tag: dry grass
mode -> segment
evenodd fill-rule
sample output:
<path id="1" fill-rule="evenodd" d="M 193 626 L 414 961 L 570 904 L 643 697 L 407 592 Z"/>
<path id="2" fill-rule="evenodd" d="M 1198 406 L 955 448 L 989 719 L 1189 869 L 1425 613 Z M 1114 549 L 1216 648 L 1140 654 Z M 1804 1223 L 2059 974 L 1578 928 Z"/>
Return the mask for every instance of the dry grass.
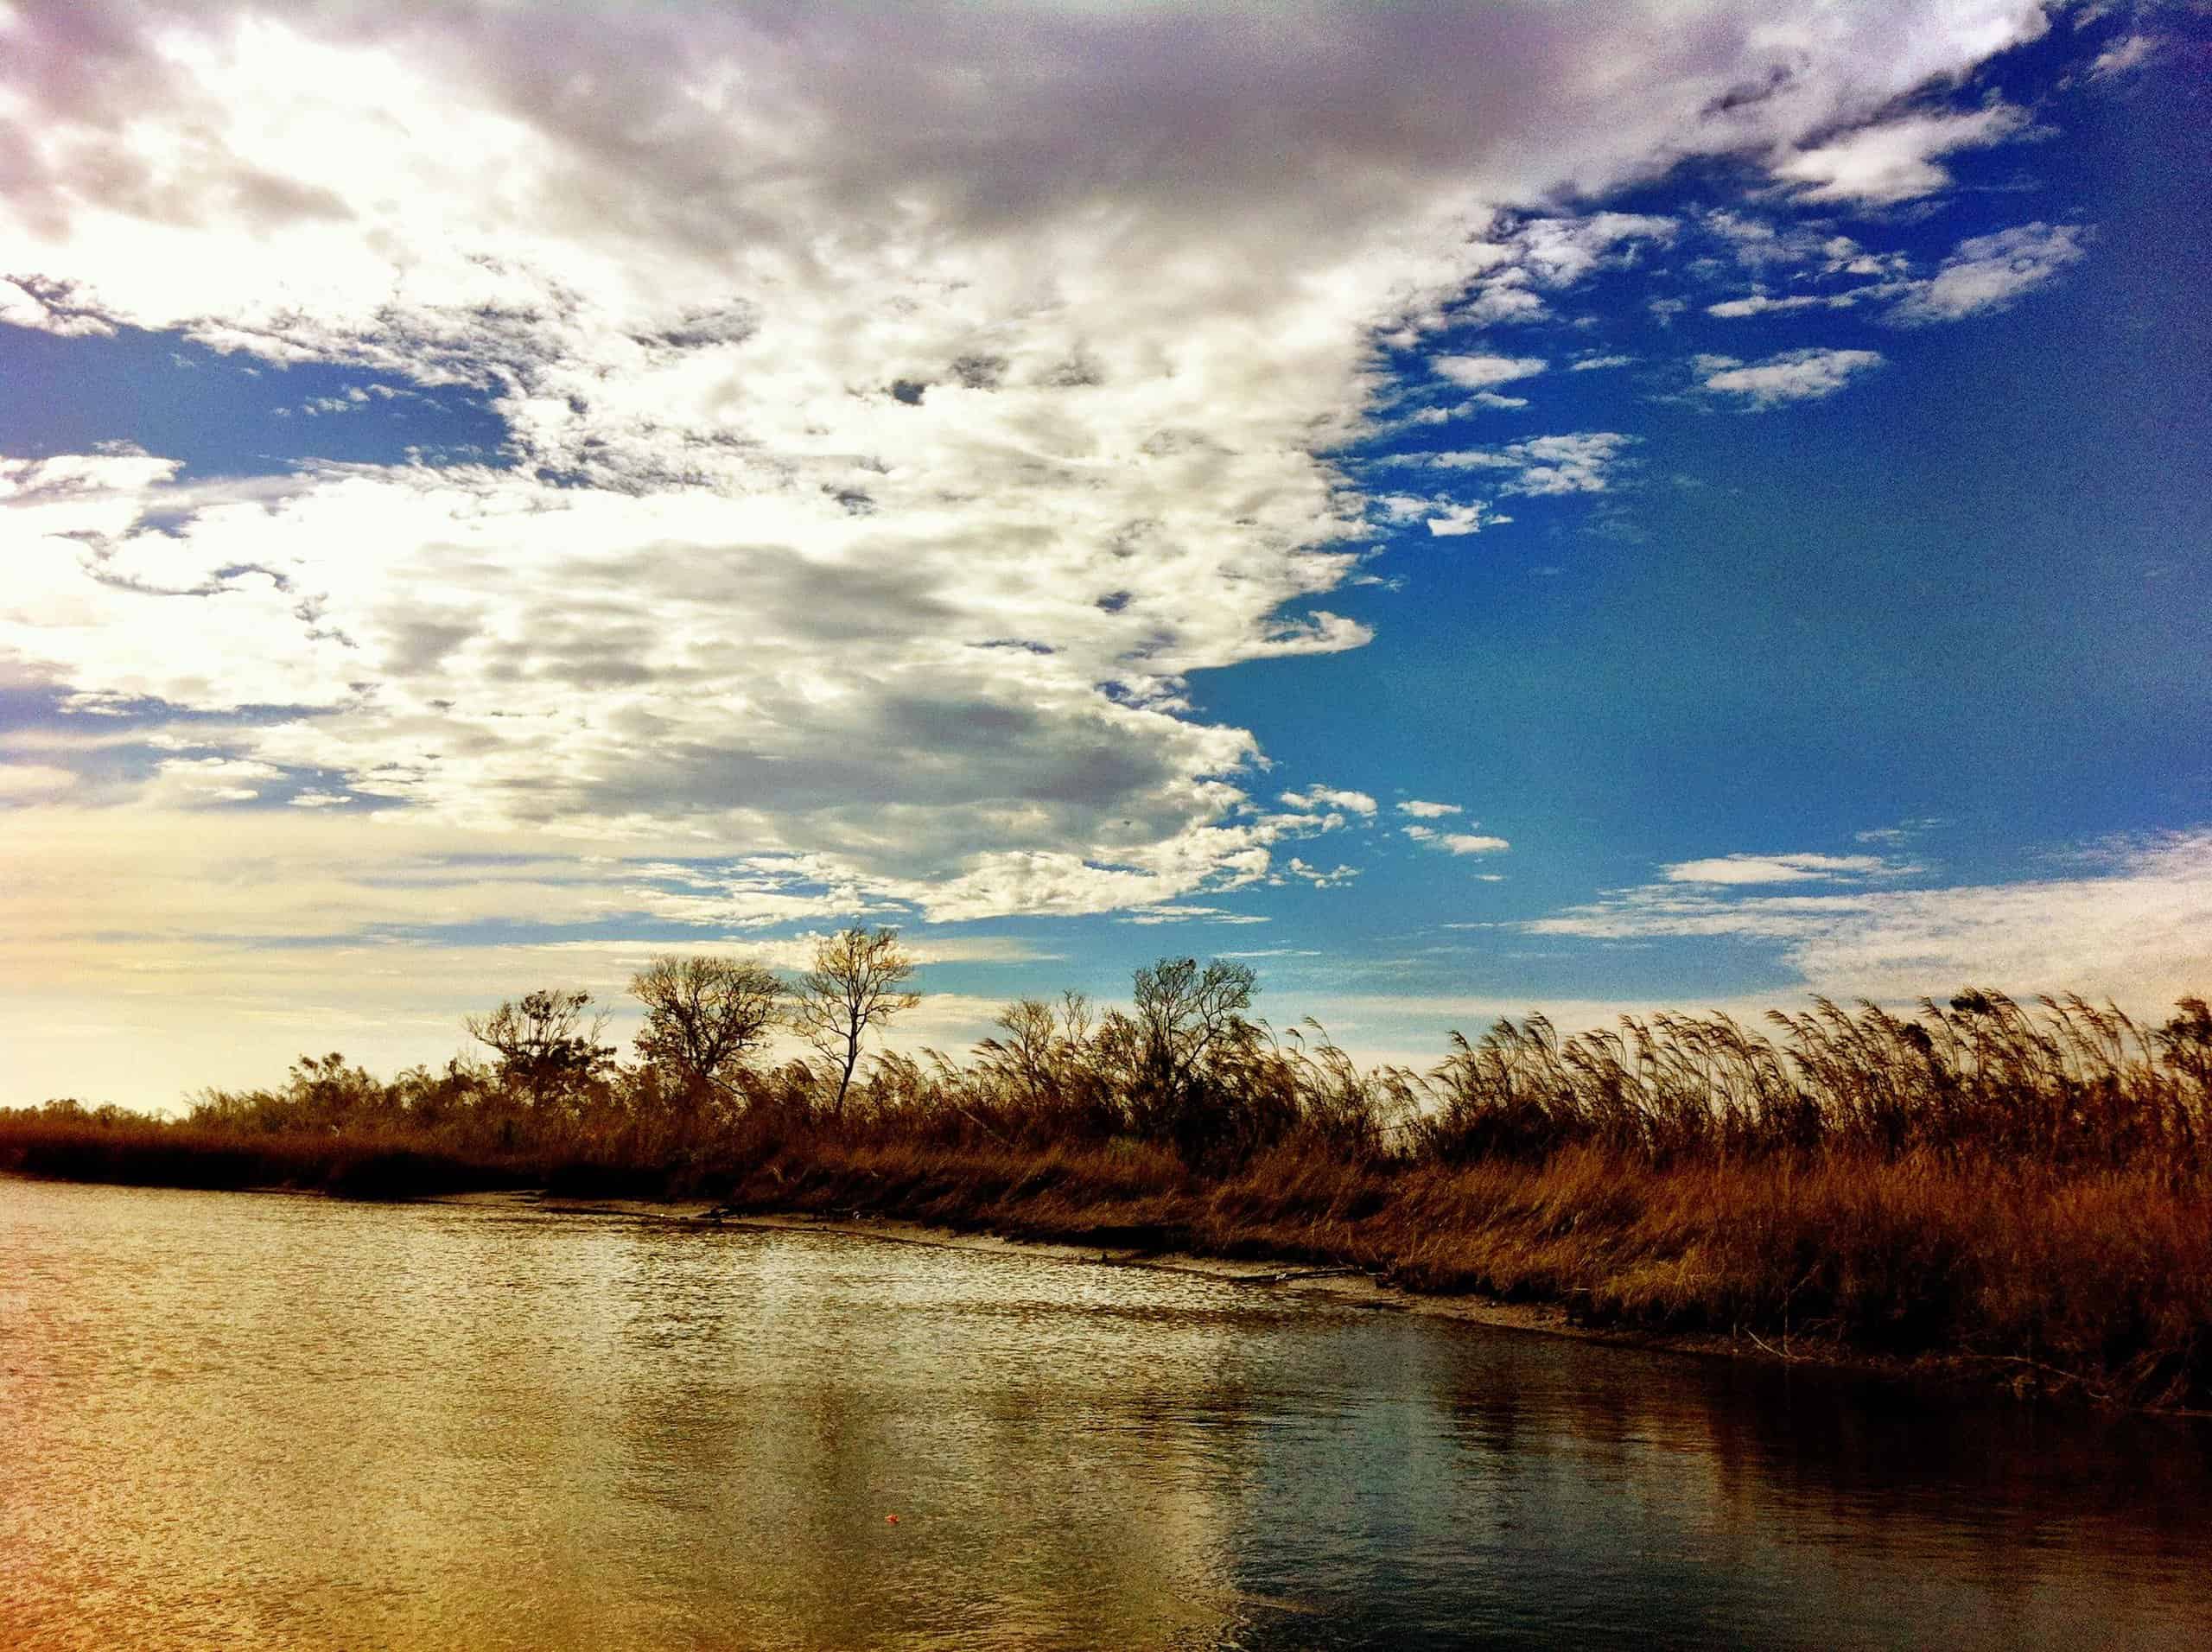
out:
<path id="1" fill-rule="evenodd" d="M 789 1145 L 711 1189 L 737 1209 L 888 1216 L 1026 1237 L 1357 1268 L 1410 1291 L 1567 1305 L 1575 1320 L 1592 1326 L 1740 1337 L 1783 1357 L 1872 1356 L 1999 1377 L 2018 1388 L 2147 1407 L 2201 1407 L 2212 1401 L 2212 1191 L 2142 1172 L 1967 1169 L 1925 1158 L 1720 1160 L 1652 1166 L 1584 1145 L 1543 1160 L 1363 1166 L 1286 1147 L 1226 1179 L 1192 1177 L 1170 1155 L 1138 1151 L 823 1141 Z"/>
<path id="2" fill-rule="evenodd" d="M 1821 1003 L 1763 1037 L 1721 1018 L 1662 1017 L 1564 1039 L 1541 1019 L 1499 1025 L 1427 1073 L 1357 1071 L 1340 1052 L 1246 1027 L 1198 1065 L 1168 1072 L 1128 1020 L 1025 1003 L 969 1060 L 885 1058 L 834 1109 L 835 1075 L 798 1065 L 750 1072 L 711 1094 L 648 1068 L 600 1070 L 555 1096 L 464 1062 L 380 1083 L 336 1056 L 302 1060 L 283 1090 L 206 1095 L 177 1126 L 67 1104 L 0 1116 L 0 1167 L 86 1179 L 204 1186 L 293 1185 L 377 1197 L 529 1184 L 581 1193 L 710 1197 L 743 1209 L 877 1214 L 1020 1236 L 1365 1268 L 1407 1289 L 1557 1303 L 1589 1325 L 1737 1337 L 1783 1354 L 1867 1355 L 1984 1370 L 2021 1387 L 2150 1407 L 2212 1405 L 2212 1020 L 2199 999 L 2155 1028 L 2070 999 L 2031 1008 L 1971 991 L 1910 1019 Z"/>

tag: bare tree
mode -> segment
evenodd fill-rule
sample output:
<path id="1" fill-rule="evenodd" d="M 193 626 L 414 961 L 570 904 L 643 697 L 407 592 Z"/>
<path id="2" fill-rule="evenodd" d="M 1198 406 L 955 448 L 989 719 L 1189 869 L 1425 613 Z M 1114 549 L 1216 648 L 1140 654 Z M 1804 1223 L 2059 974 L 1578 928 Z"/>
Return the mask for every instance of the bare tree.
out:
<path id="1" fill-rule="evenodd" d="M 601 1012 L 585 1019 L 591 995 L 584 991 L 540 990 L 525 994 L 517 1002 L 502 1002 L 490 1016 L 466 1016 L 464 1025 L 470 1035 L 499 1052 L 501 1078 L 521 1083 L 535 1104 L 542 1104 L 572 1083 L 588 1077 L 615 1052 L 597 1041 L 609 1018 Z"/>
<path id="2" fill-rule="evenodd" d="M 916 969 L 916 959 L 899 944 L 896 929 L 855 926 L 817 943 L 812 968 L 799 978 L 791 1019 L 793 1028 L 829 1060 L 842 1066 L 834 1110 L 841 1116 L 867 1032 L 919 1002 L 918 995 L 905 990 Z"/>
<path id="3" fill-rule="evenodd" d="M 766 1043 L 791 989 L 766 967 L 748 960 L 664 955 L 655 958 L 631 979 L 627 990 L 646 1006 L 646 1022 L 634 1041 L 639 1056 L 647 1062 L 673 1069 L 690 1082 L 731 1097 L 738 1093 L 733 1079 L 746 1054 Z"/>
<path id="4" fill-rule="evenodd" d="M 995 1019 L 1006 1037 L 983 1039 L 976 1047 L 984 1064 L 1001 1074 L 1015 1086 L 1032 1111 L 1041 1109 L 1053 1093 L 1055 1069 L 1062 1047 L 1058 1018 L 1052 1006 L 1041 1000 L 1024 997 L 1005 1007 Z"/>

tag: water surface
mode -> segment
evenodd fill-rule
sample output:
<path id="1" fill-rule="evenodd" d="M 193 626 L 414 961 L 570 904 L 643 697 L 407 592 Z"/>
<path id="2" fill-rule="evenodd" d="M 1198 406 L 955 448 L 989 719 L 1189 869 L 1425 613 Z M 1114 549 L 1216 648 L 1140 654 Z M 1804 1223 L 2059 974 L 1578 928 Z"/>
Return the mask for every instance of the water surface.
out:
<path id="1" fill-rule="evenodd" d="M 1600 1346 L 1301 1299 L 1205 1278 L 806 1234 L 727 1231 L 490 1206 L 353 1204 L 312 1198 L 84 1187 L 0 1179 L 0 1644 L 27 1647 L 422 1648 L 1303 1647 L 1590 1644 L 2212 1646 L 2212 1431 L 2199 1425 L 1910 1399 L 1863 1382 Z"/>

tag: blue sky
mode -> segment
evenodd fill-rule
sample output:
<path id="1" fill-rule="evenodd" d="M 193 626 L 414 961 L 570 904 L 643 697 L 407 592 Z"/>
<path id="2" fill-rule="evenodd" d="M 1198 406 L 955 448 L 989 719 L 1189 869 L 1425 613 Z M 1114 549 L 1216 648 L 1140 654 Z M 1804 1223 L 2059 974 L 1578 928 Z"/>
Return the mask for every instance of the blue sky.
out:
<path id="1" fill-rule="evenodd" d="M 1128 969 L 1166 952 L 1249 956 L 1279 1025 L 1311 1014 L 1370 1059 L 1440 1054 L 1444 1030 L 1533 1007 L 1585 1021 L 1642 1007 L 2072 988 L 2150 1011 L 2212 982 L 2212 634 L 2202 502 L 2212 497 L 2210 22 L 2199 7 L 1960 3 L 1857 7 L 960 7 L 480 11 L 19 5 L 0 15 L 17 166 L 0 190 L 0 829 L 10 845 L 6 1103 L 72 1093 L 153 1105 L 334 1046 L 385 1068 L 452 1053 L 461 1013 L 554 981 L 610 996 L 653 950 L 746 950 L 785 964 L 842 922 L 898 923 L 929 963 L 908 1037 L 957 1047 L 1017 992 L 1124 991 Z"/>

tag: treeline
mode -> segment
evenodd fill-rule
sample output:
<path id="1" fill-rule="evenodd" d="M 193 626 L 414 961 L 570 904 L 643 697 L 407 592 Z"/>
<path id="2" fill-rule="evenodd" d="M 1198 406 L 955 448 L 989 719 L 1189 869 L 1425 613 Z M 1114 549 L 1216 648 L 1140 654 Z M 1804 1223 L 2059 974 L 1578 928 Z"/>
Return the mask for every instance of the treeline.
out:
<path id="1" fill-rule="evenodd" d="M 1904 1014 L 1821 1001 L 1755 1030 L 1723 1015 L 1659 1014 L 1565 1037 L 1541 1016 L 1500 1022 L 1425 1070 L 1360 1067 L 1314 1026 L 1276 1032 L 1253 1013 L 1257 982 L 1243 964 L 1173 957 L 1136 972 L 1128 1007 L 1021 998 L 964 1057 L 869 1048 L 907 1007 L 913 962 L 891 931 L 849 930 L 791 981 L 743 958 L 660 958 L 632 980 L 645 1024 L 628 1056 L 601 1041 L 607 1020 L 583 993 L 535 991 L 467 1022 L 485 1053 L 381 1080 L 337 1054 L 302 1058 L 278 1088 L 201 1092 L 175 1123 L 63 1102 L 0 1116 L 0 1166 L 86 1179 L 207 1186 L 285 1185 L 386 1197 L 486 1186 L 704 1199 L 728 1208 L 900 1217 L 1021 1236 L 1291 1260 L 1366 1271 L 1406 1288 L 1554 1303 L 1589 1325 L 1721 1336 L 1795 1358 L 1809 1348 L 1896 1358 L 2135 1404 L 2212 1406 L 2212 1010 L 2194 996 L 2153 1024 L 2072 997 L 2022 1002 L 1974 989 Z"/>
<path id="2" fill-rule="evenodd" d="M 629 1062 L 601 1041 L 607 1019 L 583 992 L 536 991 L 464 1023 L 488 1053 L 381 1081 L 336 1053 L 301 1058 L 281 1088 L 200 1093 L 186 1121 L 195 1128 L 245 1134 L 372 1134 L 414 1136 L 475 1152 L 546 1153 L 665 1171 L 791 1130 L 1011 1145 L 1122 1141 L 1166 1150 L 1193 1172 L 1223 1174 L 1287 1145 L 1362 1164 L 1538 1162 L 1577 1146 L 1655 1166 L 1703 1160 L 1831 1154 L 2201 1176 L 2212 1164 L 2212 1010 L 2192 996 L 2156 1026 L 2070 996 L 2024 1006 L 1995 991 L 1970 990 L 1903 1017 L 1871 1004 L 1771 1013 L 1764 1032 L 1719 1014 L 1658 1014 L 1564 1037 L 1541 1015 L 1498 1022 L 1472 1042 L 1456 1033 L 1433 1068 L 1360 1067 L 1313 1023 L 1279 1034 L 1252 1013 L 1258 983 L 1247 965 L 1170 957 L 1135 972 L 1130 1008 L 1100 1008 L 1081 994 L 1014 1001 L 967 1057 L 868 1051 L 868 1039 L 912 1004 L 913 961 L 892 931 L 853 929 L 821 944 L 811 969 L 791 982 L 749 959 L 658 958 L 629 983 L 645 1015 Z M 785 1032 L 810 1045 L 811 1057 L 770 1062 L 761 1052 Z"/>

